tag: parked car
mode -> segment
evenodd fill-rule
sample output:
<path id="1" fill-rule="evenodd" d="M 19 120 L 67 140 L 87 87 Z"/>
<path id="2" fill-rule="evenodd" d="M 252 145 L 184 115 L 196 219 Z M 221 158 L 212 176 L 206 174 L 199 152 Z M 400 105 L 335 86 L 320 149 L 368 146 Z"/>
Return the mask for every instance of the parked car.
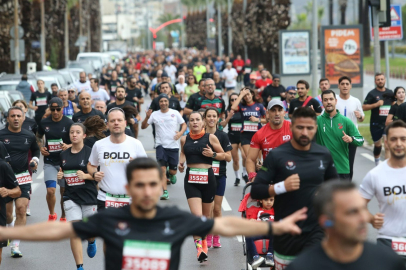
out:
<path id="1" fill-rule="evenodd" d="M 95 69 L 91 61 L 69 61 L 67 65 L 67 68 L 79 68 L 83 69 L 88 75 L 90 73 L 96 77 L 98 77 Z"/>
<path id="2" fill-rule="evenodd" d="M 77 82 L 75 81 L 79 80 L 80 74 L 80 72 L 86 71 L 82 68 L 66 68 L 62 70 L 67 70 L 72 74 L 74 79 L 73 82 Z"/>
<path id="3" fill-rule="evenodd" d="M 101 68 L 105 65 L 107 64 L 104 54 L 99 52 L 82 52 L 84 53 L 79 53 L 76 60 L 79 61 L 91 61 L 96 69 L 97 72 L 101 71 Z"/>
<path id="4" fill-rule="evenodd" d="M 56 70 L 54 71 L 41 71 L 33 73 L 35 76 L 41 79 L 49 78 L 53 78 L 54 82 L 55 80 L 58 85 L 58 88 L 65 87 L 69 86 L 68 85 L 63 75 L 57 71 Z M 51 80 L 47 79 L 45 80 L 49 81 Z"/>
<path id="5" fill-rule="evenodd" d="M 76 81 L 76 79 L 72 72 L 68 69 L 62 69 L 58 70 L 58 71 L 64 78 L 68 86 Z"/>
<path id="6" fill-rule="evenodd" d="M 6 118 L 5 116 L 8 111 L 8 110 L 12 105 L 8 93 L 5 91 L 0 91 L 0 129 L 2 129 L 5 127 L 6 123 Z"/>
<path id="7" fill-rule="evenodd" d="M 11 104 L 18 100 L 25 100 L 24 96 L 23 96 L 22 92 L 15 90 L 10 90 L 8 91 L 4 90 L 3 92 L 7 93 L 9 97 Z M 35 111 L 29 108 L 26 115 L 31 118 L 33 118 L 35 115 Z M 28 105 L 28 102 L 27 103 Z"/>
<path id="8" fill-rule="evenodd" d="M 0 91 L 3 90 L 16 90 L 17 85 L 21 82 L 21 76 L 23 75 L 13 74 L 2 74 L 2 76 L 0 76 Z M 30 90 L 31 91 L 21 91 L 24 97 L 24 100 L 28 103 L 31 97 L 31 94 L 37 90 L 37 77 L 31 74 L 27 76 L 28 78 L 27 82 L 31 85 Z"/>

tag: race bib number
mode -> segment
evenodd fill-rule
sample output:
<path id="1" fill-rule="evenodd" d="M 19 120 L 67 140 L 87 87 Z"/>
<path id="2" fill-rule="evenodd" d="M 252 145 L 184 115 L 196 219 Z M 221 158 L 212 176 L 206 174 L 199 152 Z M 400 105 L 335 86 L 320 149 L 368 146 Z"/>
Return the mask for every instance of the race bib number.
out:
<path id="1" fill-rule="evenodd" d="M 281 270 L 286 269 L 291 262 L 295 259 L 295 256 L 286 256 L 278 254 L 275 252 L 274 256 L 275 262 L 275 270 Z"/>
<path id="2" fill-rule="evenodd" d="M 168 243 L 144 241 L 124 240 L 122 270 L 168 270 L 170 265 L 171 249 L 171 245 Z"/>
<path id="3" fill-rule="evenodd" d="M 242 124 L 240 123 L 232 123 L 231 126 L 231 130 L 233 131 L 237 131 L 237 132 L 241 131 Z"/>
<path id="4" fill-rule="evenodd" d="M 50 153 L 53 152 L 57 152 L 62 151 L 62 146 L 63 142 L 62 139 L 58 139 L 60 140 L 48 140 L 48 149 Z"/>
<path id="5" fill-rule="evenodd" d="M 85 184 L 85 180 L 81 179 L 79 179 L 77 175 L 75 170 L 66 170 L 68 171 L 64 171 L 64 177 L 68 186 L 84 185 Z"/>
<path id="6" fill-rule="evenodd" d="M 115 195 L 108 193 L 106 193 L 106 197 L 105 206 L 107 208 L 119 208 L 130 204 L 130 197 L 126 195 Z"/>
<path id="7" fill-rule="evenodd" d="M 380 106 L 379 109 L 379 116 L 388 116 L 390 108 L 390 106 L 388 105 L 382 105 L 384 106 Z"/>
<path id="8" fill-rule="evenodd" d="M 228 80 L 226 81 L 228 85 L 233 84 L 233 80 Z"/>
<path id="9" fill-rule="evenodd" d="M 189 172 L 189 176 L 188 181 L 190 183 L 204 184 L 208 184 L 208 169 L 203 169 L 191 168 Z"/>
<path id="10" fill-rule="evenodd" d="M 111 92 L 116 92 L 117 86 L 111 86 Z"/>
<path id="11" fill-rule="evenodd" d="M 222 90 L 220 89 L 216 89 L 214 92 L 215 96 L 221 96 L 222 94 Z"/>
<path id="12" fill-rule="evenodd" d="M 251 68 L 245 68 L 245 72 L 247 73 L 251 73 Z"/>
<path id="13" fill-rule="evenodd" d="M 237 68 L 238 71 L 241 71 L 242 69 L 241 65 L 240 67 L 239 65 Z"/>
<path id="14" fill-rule="evenodd" d="M 248 121 L 244 121 L 244 131 L 253 132 L 259 131 L 258 130 L 258 123 L 256 122 Z"/>
<path id="15" fill-rule="evenodd" d="M 32 183 L 32 179 L 28 171 L 27 169 L 27 171 L 17 174 L 15 174 L 15 176 L 20 186 L 21 185 Z"/>
<path id="16" fill-rule="evenodd" d="M 399 255 L 405 256 L 406 254 L 406 238 L 392 238 L 392 249 Z"/>
<path id="17" fill-rule="evenodd" d="M 212 169 L 214 173 L 214 175 L 218 176 L 219 174 L 220 166 L 220 162 L 218 161 L 213 161 L 212 165 Z"/>
<path id="18" fill-rule="evenodd" d="M 40 99 L 40 97 L 36 99 L 36 105 L 39 106 L 43 106 L 47 105 L 47 98 L 45 97 L 41 97 Z"/>

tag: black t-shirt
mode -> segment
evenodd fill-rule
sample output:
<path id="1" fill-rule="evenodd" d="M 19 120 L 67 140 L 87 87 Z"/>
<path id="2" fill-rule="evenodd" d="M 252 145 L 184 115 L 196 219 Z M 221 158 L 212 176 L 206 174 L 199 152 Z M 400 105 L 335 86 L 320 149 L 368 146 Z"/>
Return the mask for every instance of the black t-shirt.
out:
<path id="1" fill-rule="evenodd" d="M 108 88 L 110 91 L 110 95 L 113 96 L 114 96 L 115 92 L 116 92 L 117 86 L 118 86 L 122 85 L 121 81 L 118 79 L 115 80 L 111 79 L 112 80 L 108 80 L 107 83 Z"/>
<path id="2" fill-rule="evenodd" d="M 122 108 L 126 106 L 128 106 L 135 107 L 133 103 L 127 100 L 125 100 L 123 104 L 119 105 L 116 104 L 116 102 L 112 103 L 110 103 L 107 107 L 106 114 L 107 116 L 107 112 L 108 113 L 110 109 L 115 108 L 115 107 Z"/>
<path id="3" fill-rule="evenodd" d="M 34 119 L 27 117 L 26 116 L 24 123 L 23 121 L 22 129 L 28 130 L 35 134 L 37 133 L 37 130 L 38 126 Z"/>
<path id="4" fill-rule="evenodd" d="M 60 165 L 64 173 L 64 177 L 66 182 L 65 190 L 63 196 L 70 199 L 74 202 L 79 205 L 97 205 L 97 194 L 96 181 L 92 180 L 82 180 L 78 179 L 76 172 L 80 170 L 87 174 L 87 166 L 90 154 L 91 154 L 91 148 L 85 145 L 80 152 L 76 153 L 72 153 L 70 148 L 64 151 L 60 154 L 60 158 L 61 162 Z"/>
<path id="5" fill-rule="evenodd" d="M 393 120 L 397 120 L 396 115 L 397 111 L 399 107 L 400 106 L 396 103 L 395 103 L 390 107 L 389 114 L 393 115 Z"/>
<path id="6" fill-rule="evenodd" d="M 137 250 L 143 253 L 147 251 L 145 256 L 163 256 L 154 259 L 151 257 L 150 262 L 158 263 L 161 269 L 178 270 L 180 261 L 180 252 L 181 246 L 187 236 L 194 235 L 203 236 L 208 234 L 212 229 L 215 221 L 204 217 L 197 217 L 190 213 L 179 210 L 177 207 L 164 207 L 157 206 L 156 216 L 151 219 L 140 219 L 133 216 L 130 211 L 130 206 L 125 206 L 120 208 L 109 208 L 81 221 L 72 224 L 75 232 L 80 238 L 85 239 L 93 237 L 99 237 L 103 238 L 106 244 L 105 263 L 105 269 L 112 270 L 128 269 L 121 264 L 125 263 L 132 264 L 136 259 L 127 254 L 134 254 Z M 146 260 L 149 258 L 138 258 L 141 260 Z"/>
<path id="7" fill-rule="evenodd" d="M 389 110 L 392 102 L 391 99 L 385 99 L 383 98 L 383 94 L 389 94 L 393 96 L 393 91 L 389 89 L 385 88 L 385 91 L 380 91 L 375 88 L 369 92 L 366 97 L 363 104 L 373 104 L 379 101 L 379 100 L 383 100 L 385 102 L 382 106 L 375 108 L 371 110 L 371 114 L 370 123 L 372 124 L 379 125 L 383 125 L 383 128 L 384 127 Z"/>
<path id="8" fill-rule="evenodd" d="M 179 101 L 176 97 L 172 96 L 171 96 L 169 100 L 169 108 L 172 109 L 179 111 L 179 112 L 183 110 L 180 105 Z M 157 111 L 160 110 L 159 101 L 159 97 L 157 97 L 153 99 L 149 108 L 150 109 L 153 111 Z"/>
<path id="9" fill-rule="evenodd" d="M 61 145 L 62 143 L 69 144 L 71 143 L 69 135 L 69 131 L 73 121 L 64 115 L 59 122 L 54 122 L 51 115 L 48 118 L 42 119 L 38 128 L 38 134 L 42 136 L 45 134 L 46 140 L 45 146 L 50 154 L 49 156 L 44 157 L 44 163 L 59 166 L 60 162 L 60 154 L 62 150 Z"/>
<path id="10" fill-rule="evenodd" d="M 202 78 L 207 79 L 213 79 L 214 73 L 212 72 L 206 72 L 202 74 Z"/>
<path id="11" fill-rule="evenodd" d="M 217 129 L 215 133 L 213 134 L 217 137 L 224 152 L 227 152 L 232 150 L 232 146 L 229 140 L 228 135 L 224 132 Z M 219 176 L 226 175 L 226 171 L 227 163 L 225 160 L 221 160 L 223 161 L 220 161 L 220 165 Z M 218 160 L 213 159 L 213 162 Z"/>
<path id="12" fill-rule="evenodd" d="M 87 146 L 91 148 L 94 146 L 95 142 L 97 142 L 99 139 L 97 137 L 93 136 L 87 136 L 84 140 L 84 144 Z"/>
<path id="13" fill-rule="evenodd" d="M 329 257 L 327 256 L 320 243 L 303 252 L 285 269 L 288 270 L 312 270 L 316 269 L 325 270 L 359 270 L 363 269 L 374 270 L 406 270 L 405 266 L 400 256 L 399 256 L 388 248 L 370 243 L 365 242 L 362 254 L 358 259 L 350 263 L 341 263 L 334 261 Z"/>
<path id="14" fill-rule="evenodd" d="M 12 169 L 10 165 L 5 162 L 4 160 L 0 159 L 0 188 L 4 187 L 8 189 L 13 189 L 18 186 L 18 183 Z M 5 199 L 9 199 L 8 198 L 4 198 L 0 196 L 0 226 L 6 226 L 6 203 Z"/>
<path id="15" fill-rule="evenodd" d="M 73 122 L 83 123 L 88 118 L 92 116 L 99 115 L 101 119 L 106 120 L 106 119 L 102 112 L 99 111 L 93 108 L 92 109 L 89 113 L 86 113 L 86 114 L 81 111 L 78 112 L 73 115 L 72 118 Z"/>
<path id="16" fill-rule="evenodd" d="M 195 93 L 190 96 L 187 102 L 185 107 L 189 109 L 193 110 L 194 106 L 195 107 L 199 100 L 201 100 L 204 96 L 201 95 L 199 91 L 198 93 Z"/>
<path id="17" fill-rule="evenodd" d="M 406 103 L 402 103 L 402 104 L 398 106 L 396 112 L 394 116 L 394 120 L 404 120 L 402 121 L 406 122 Z"/>
<path id="18" fill-rule="evenodd" d="M 7 151 L 6 147 L 4 146 L 3 142 L 0 141 L 0 159 L 1 159 L 7 162 L 10 162 L 10 156 Z"/>
<path id="19" fill-rule="evenodd" d="M 0 130 L 0 139 L 4 144 L 10 157 L 10 164 L 15 174 L 24 172 L 28 170 L 28 153 L 31 149 L 32 156 L 39 158 L 40 156 L 40 151 L 36 139 L 35 135 L 31 132 L 27 130 L 23 129 L 18 133 L 11 132 L 8 128 L 4 128 L 6 129 Z"/>
<path id="20" fill-rule="evenodd" d="M 44 94 L 37 91 L 31 94 L 31 96 L 30 101 L 31 101 L 35 102 L 35 106 L 39 107 L 38 108 L 35 112 L 36 117 L 37 116 L 41 116 L 44 115 L 46 110 L 48 107 L 48 103 L 52 97 L 51 93 L 45 90 Z"/>
<path id="21" fill-rule="evenodd" d="M 250 81 L 250 75 L 253 70 L 252 66 L 248 65 L 246 65 L 244 66 L 242 71 L 245 72 L 244 75 L 243 79 L 244 85 L 247 85 Z"/>
<path id="22" fill-rule="evenodd" d="M 254 199 L 264 199 L 269 197 L 268 188 L 270 184 L 275 184 L 283 181 L 290 176 L 294 174 L 298 174 L 300 179 L 300 189 L 295 191 L 285 193 L 276 196 L 274 205 L 275 215 L 275 221 L 278 221 L 288 216 L 298 210 L 304 207 L 308 208 L 306 220 L 297 223 L 304 233 L 310 232 L 320 229 L 315 215 L 312 201 L 315 193 L 320 185 L 325 181 L 338 178 L 337 172 L 331 155 L 328 149 L 315 143 L 312 143 L 309 151 L 301 151 L 294 149 L 290 141 L 269 152 L 260 171 L 258 172 L 251 190 L 251 197 Z M 295 254 L 287 254 L 289 248 L 284 248 L 283 243 L 277 243 L 282 236 L 274 236 L 274 247 L 276 251 L 284 255 L 297 255 Z M 293 236 L 286 236 L 291 238 Z"/>
<path id="23" fill-rule="evenodd" d="M 294 110 L 295 110 L 298 108 L 303 106 L 304 102 L 300 101 L 299 98 L 295 98 L 290 102 L 289 113 L 289 114 L 293 114 Z M 311 98 L 307 104 L 306 107 L 311 107 L 312 105 L 314 110 L 316 113 L 320 113 L 323 111 L 319 102 L 313 98 Z"/>
<path id="24" fill-rule="evenodd" d="M 239 133 L 242 127 L 242 117 L 241 113 L 237 112 L 235 112 L 233 116 L 231 118 L 228 123 L 228 133 L 235 134 Z M 232 124 L 239 124 L 240 130 L 236 131 L 238 130 L 233 131 L 232 128 Z M 227 118 L 230 111 L 230 110 L 227 110 L 226 112 L 226 116 Z"/>
<path id="25" fill-rule="evenodd" d="M 267 99 L 270 95 L 273 99 L 273 97 L 280 97 L 282 101 L 282 99 L 280 94 L 286 92 L 286 90 L 284 86 L 282 85 L 277 86 L 279 87 L 275 87 L 271 84 L 264 88 L 264 90 L 262 94 L 262 98 L 264 103 L 264 106 L 267 106 L 268 102 Z"/>
<path id="26" fill-rule="evenodd" d="M 130 102 L 140 111 L 140 104 L 132 99 L 135 97 L 139 99 L 143 98 L 142 90 L 138 88 L 132 89 L 126 88 L 126 91 L 127 95 L 125 99 Z"/>

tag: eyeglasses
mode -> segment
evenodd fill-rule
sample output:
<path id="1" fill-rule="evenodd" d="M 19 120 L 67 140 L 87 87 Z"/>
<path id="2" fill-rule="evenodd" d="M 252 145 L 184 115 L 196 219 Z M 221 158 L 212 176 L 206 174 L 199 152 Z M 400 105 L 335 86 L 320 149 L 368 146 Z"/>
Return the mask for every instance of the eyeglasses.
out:
<path id="1" fill-rule="evenodd" d="M 108 115 L 109 114 L 113 111 L 117 110 L 121 111 L 124 115 L 125 114 L 124 110 L 118 107 L 115 107 L 113 108 L 108 111 Z"/>
<path id="2" fill-rule="evenodd" d="M 297 94 L 295 93 L 297 92 L 288 92 L 288 94 L 293 95 Z"/>
<path id="3" fill-rule="evenodd" d="M 61 111 L 61 108 L 50 108 L 51 112 L 58 111 L 58 112 Z"/>
<path id="4" fill-rule="evenodd" d="M 236 99 L 231 99 L 230 101 L 232 102 L 238 100 Z"/>
<path id="5" fill-rule="evenodd" d="M 69 90 L 68 93 L 75 93 L 75 91 L 73 90 Z"/>

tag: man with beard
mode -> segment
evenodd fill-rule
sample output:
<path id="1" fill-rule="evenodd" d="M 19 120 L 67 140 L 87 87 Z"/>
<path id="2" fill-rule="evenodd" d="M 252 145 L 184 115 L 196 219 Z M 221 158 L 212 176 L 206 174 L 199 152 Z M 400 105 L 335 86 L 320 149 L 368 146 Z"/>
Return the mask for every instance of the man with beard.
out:
<path id="1" fill-rule="evenodd" d="M 322 93 L 325 91 L 330 89 L 330 83 L 328 78 L 321 78 L 319 81 L 319 87 Z M 318 95 L 316 99 L 320 104 L 323 110 L 324 109 L 321 95 L 322 94 Z"/>
<path id="2" fill-rule="evenodd" d="M 144 99 L 141 88 L 142 87 L 140 82 L 138 81 L 137 83 L 137 78 L 135 77 L 130 77 L 127 81 L 128 85 L 126 89 L 126 94 L 125 99 L 130 102 L 137 108 L 140 113 L 141 111 L 141 104 L 145 103 L 144 102 Z"/>
<path id="3" fill-rule="evenodd" d="M 308 82 L 304 80 L 299 80 L 297 83 L 296 88 L 297 86 L 297 92 L 299 97 L 294 99 L 290 102 L 289 113 L 289 118 L 291 118 L 293 113 L 297 108 L 302 107 L 309 107 L 313 109 L 316 113 L 316 115 L 320 115 L 322 111 L 322 109 L 320 105 L 315 99 L 308 95 L 309 90 L 310 86 Z"/>
<path id="4" fill-rule="evenodd" d="M 400 119 L 389 124 L 386 128 L 386 143 L 390 152 L 390 157 L 369 172 L 363 180 L 360 186 L 360 195 L 369 203 L 375 195 L 379 205 L 379 213 L 373 214 L 369 213 L 369 221 L 375 229 L 378 229 L 377 241 L 378 245 L 386 246 L 392 249 L 406 261 L 406 255 L 404 250 L 406 230 L 406 223 L 403 221 L 406 214 L 406 203 L 404 191 L 405 185 L 406 163 L 406 124 Z"/>
<path id="5" fill-rule="evenodd" d="M 280 76 L 277 74 L 273 74 L 273 79 L 271 84 L 265 87 L 264 91 L 262 93 L 263 102 L 264 106 L 267 106 L 268 102 L 275 99 L 281 100 L 286 98 L 286 90 L 284 86 L 280 84 L 280 80 L 281 80 Z"/>
<path id="6" fill-rule="evenodd" d="M 316 138 L 318 144 L 325 146 L 329 149 L 332 155 L 336 169 L 340 179 L 343 180 L 351 181 L 350 173 L 349 150 L 348 144 L 352 144 L 356 146 L 362 146 L 364 141 L 357 128 L 350 118 L 348 118 L 339 112 L 336 108 L 337 101 L 335 93 L 331 90 L 325 90 L 322 94 L 323 105 L 325 109 L 324 113 L 317 118 L 317 134 Z"/>
<path id="7" fill-rule="evenodd" d="M 104 114 L 103 114 L 99 111 L 93 108 L 92 107 L 92 102 L 90 93 L 86 92 L 82 92 L 79 96 L 80 101 L 79 102 L 81 110 L 73 115 L 72 119 L 76 124 L 76 122 L 83 123 L 87 118 L 95 115 L 99 115 L 103 120 L 105 119 Z"/>
<path id="8" fill-rule="evenodd" d="M 116 100 L 115 102 L 111 103 L 107 106 L 107 112 L 111 109 L 115 107 L 123 108 L 125 106 L 137 107 L 136 106 L 134 103 L 127 100 L 126 99 L 127 94 L 125 89 L 124 86 L 118 86 L 115 94 Z"/>
<path id="9" fill-rule="evenodd" d="M 196 103 L 198 103 L 205 95 L 205 90 L 206 92 L 205 85 L 205 79 L 203 79 L 199 81 L 199 85 L 198 87 L 200 91 L 197 93 L 192 94 L 189 98 L 184 109 L 184 114 L 186 115 L 190 115 L 193 111 L 193 109 Z"/>
<path id="10" fill-rule="evenodd" d="M 213 79 L 206 79 L 205 82 L 205 96 L 196 102 L 194 108 L 193 106 L 193 111 L 199 111 L 199 109 L 205 109 L 211 107 L 215 108 L 218 112 L 219 112 L 221 120 L 225 118 L 225 104 L 224 100 L 220 97 L 215 96 L 215 87 L 216 87 L 215 83 Z"/>
<path id="11" fill-rule="evenodd" d="M 87 77 L 85 72 L 80 72 L 79 76 L 79 81 L 76 81 L 74 84 L 75 88 L 79 91 L 77 92 L 80 93 L 83 91 L 90 91 L 91 89 L 90 81 L 87 80 Z"/>
<path id="12" fill-rule="evenodd" d="M 251 189 L 251 197 L 258 200 L 276 196 L 274 207 L 275 213 L 275 222 L 282 220 L 294 212 L 304 207 L 308 207 L 308 218 L 304 221 L 299 222 L 298 225 L 302 231 L 302 235 L 293 237 L 287 235 L 274 237 L 274 256 L 276 269 L 281 269 L 282 264 L 288 264 L 303 250 L 314 244 L 319 243 L 324 236 L 324 232 L 319 225 L 315 215 L 312 200 L 319 186 L 324 182 L 338 177 L 331 154 L 325 147 L 312 142 L 317 130 L 317 123 L 316 113 L 311 108 L 305 107 L 299 107 L 293 114 L 291 123 L 292 139 L 288 142 L 269 152 L 261 169 L 259 170 Z"/>
<path id="13" fill-rule="evenodd" d="M 392 101 L 389 99 L 383 99 L 384 94 L 394 95 L 392 90 L 385 88 L 386 79 L 383 73 L 377 73 L 375 76 L 375 80 L 376 88 L 370 91 L 367 95 L 364 102 L 362 107 L 363 111 L 367 111 L 371 110 L 370 127 L 370 131 L 372 138 L 374 142 L 374 147 L 373 152 L 375 159 L 375 165 L 378 166 L 380 159 L 380 155 L 382 147 L 382 139 L 384 131 L 386 119 L 389 113 L 390 108 Z"/>

